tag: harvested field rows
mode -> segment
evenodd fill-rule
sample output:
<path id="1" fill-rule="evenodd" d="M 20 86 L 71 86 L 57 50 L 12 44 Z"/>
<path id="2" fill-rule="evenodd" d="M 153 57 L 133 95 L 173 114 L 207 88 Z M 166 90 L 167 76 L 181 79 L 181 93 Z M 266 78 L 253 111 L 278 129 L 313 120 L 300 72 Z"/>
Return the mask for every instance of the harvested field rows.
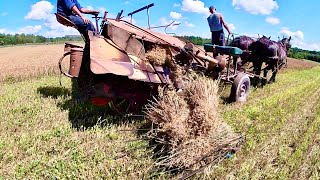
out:
<path id="1" fill-rule="evenodd" d="M 141 118 L 135 119 L 120 118 L 109 114 L 107 108 L 96 108 L 88 104 L 82 105 L 73 103 L 72 98 L 74 94 L 72 88 L 73 84 L 68 78 L 63 78 L 63 87 L 59 87 L 59 77 L 51 75 L 38 76 L 40 78 L 33 78 L 23 79 L 19 82 L 0 82 L 0 155 L 0 179 L 42 179 L 46 178 L 69 179 L 147 179 L 151 178 L 167 179 L 173 175 L 166 173 L 154 172 L 153 167 L 152 150 L 146 146 L 150 143 L 140 137 L 143 132 L 133 130 L 145 126 L 145 120 Z M 234 131 L 243 135 L 245 139 L 243 146 L 231 159 L 227 159 L 220 164 L 213 166 L 204 174 L 197 175 L 198 177 L 212 179 L 320 179 L 320 68 L 318 64 L 304 61 L 289 59 L 289 68 L 279 74 L 277 82 L 263 88 L 253 89 L 246 104 L 220 104 L 219 109 L 224 120 L 233 127 Z M 42 63 L 33 62 L 38 65 L 34 67 L 24 62 L 24 66 L 20 66 L 20 61 L 12 59 L 16 66 L 1 67 L 2 77 L 11 76 L 16 77 L 33 72 L 44 72 Z M 42 53 L 37 54 L 37 59 L 47 63 L 54 68 L 63 50 L 63 45 L 49 45 L 57 48 L 50 58 L 45 58 Z M 35 53 L 36 50 L 21 50 L 29 60 L 34 60 L 28 52 Z M 0 49 L 1 58 L 7 52 L 9 48 Z M 11 54 L 6 63 L 11 59 L 20 57 Z M 23 71 L 24 67 L 31 67 L 30 71 Z"/>
<path id="2" fill-rule="evenodd" d="M 217 167 L 218 171 L 214 172 L 214 176 L 222 177 L 226 176 L 230 177 L 245 178 L 258 178 L 277 179 L 298 177 L 300 174 L 295 171 L 301 169 L 306 170 L 301 163 L 308 154 L 307 150 L 309 146 L 313 147 L 320 143 L 318 138 L 319 134 L 320 91 L 319 87 L 320 79 L 320 69 L 316 68 L 311 71 L 293 71 L 280 76 L 279 81 L 281 82 L 283 78 L 287 80 L 293 77 L 291 82 L 287 82 L 289 86 L 282 85 L 286 87 L 279 91 L 265 91 L 264 97 L 260 97 L 262 92 L 258 90 L 252 94 L 251 98 L 246 105 L 236 110 L 231 105 L 223 110 L 223 117 L 236 128 L 236 130 L 243 133 L 246 138 L 246 143 L 241 152 L 237 154 L 234 160 L 221 166 Z M 281 83 L 269 86 L 270 88 L 275 87 L 281 88 Z M 319 165 L 313 164 L 317 167 L 311 167 L 319 172 Z M 301 80 L 297 84 L 295 80 Z M 296 84 L 291 87 L 290 84 Z M 304 174 L 312 173 L 310 171 Z"/>

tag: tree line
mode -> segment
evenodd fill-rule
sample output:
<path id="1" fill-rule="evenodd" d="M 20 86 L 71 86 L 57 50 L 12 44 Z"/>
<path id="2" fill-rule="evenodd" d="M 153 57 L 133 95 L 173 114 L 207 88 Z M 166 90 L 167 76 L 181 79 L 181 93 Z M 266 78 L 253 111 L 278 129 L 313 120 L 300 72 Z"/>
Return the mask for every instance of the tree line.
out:
<path id="1" fill-rule="evenodd" d="M 211 39 L 204 38 L 196 36 L 175 36 L 179 38 L 185 39 L 192 42 L 193 43 L 197 45 L 202 45 L 207 43 L 211 43 Z"/>
<path id="2" fill-rule="evenodd" d="M 297 59 L 305 59 L 313 61 L 320 62 L 320 52 L 318 51 L 313 51 L 305 50 L 294 47 L 289 50 L 289 55 L 287 56 Z M 201 38 L 203 37 L 189 36 L 181 36 L 182 38 L 187 39 L 187 40 L 192 42 L 197 45 L 202 45 L 206 43 L 211 43 L 211 39 Z"/>
<path id="3" fill-rule="evenodd" d="M 38 35 L 22 34 L 14 34 L 16 35 L 8 34 L 1 34 L 0 32 L 0 46 L 7 45 L 31 44 L 34 43 L 56 43 L 68 41 L 82 41 L 82 40 L 81 36 L 70 36 L 51 38 L 47 38 L 43 36 Z M 320 52 L 318 51 L 310 51 L 297 48 L 291 48 L 289 52 L 289 57 L 290 57 L 298 59 L 306 59 L 318 62 L 320 62 Z M 211 41 L 211 39 L 194 36 L 176 36 L 179 38 L 183 38 L 187 40 L 192 42 L 197 45 L 201 45 L 212 42 Z"/>
<path id="4" fill-rule="evenodd" d="M 47 38 L 43 36 L 38 35 L 22 34 L 14 34 L 16 35 L 10 34 L 0 34 L 0 46 L 9 45 L 29 44 L 38 43 L 55 43 L 67 41 L 80 41 L 82 40 L 81 36 L 70 36 L 51 38 Z"/>
<path id="5" fill-rule="evenodd" d="M 289 52 L 289 57 L 295 58 L 298 59 L 305 59 L 313 61 L 320 62 L 320 52 L 318 51 L 310 51 L 297 48 L 291 48 Z"/>

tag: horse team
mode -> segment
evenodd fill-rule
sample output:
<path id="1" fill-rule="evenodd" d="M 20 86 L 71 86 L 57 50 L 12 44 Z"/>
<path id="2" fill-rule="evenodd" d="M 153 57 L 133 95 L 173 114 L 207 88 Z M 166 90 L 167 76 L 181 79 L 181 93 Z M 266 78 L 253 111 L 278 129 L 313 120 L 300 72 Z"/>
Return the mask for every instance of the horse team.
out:
<path id="1" fill-rule="evenodd" d="M 241 62 L 239 62 L 239 67 L 247 63 L 247 62 L 251 62 L 253 66 L 253 70 L 256 75 L 260 77 L 261 72 L 263 63 L 265 63 L 265 66 L 263 70 L 263 74 L 264 80 L 262 81 L 262 85 L 269 83 L 275 82 L 275 79 L 278 71 L 283 65 L 287 64 L 287 57 L 290 46 L 291 47 L 290 43 L 291 37 L 282 39 L 277 42 L 272 40 L 268 37 L 264 36 L 255 40 L 253 38 L 246 36 L 241 36 L 235 38 L 230 45 L 234 47 L 237 47 L 243 50 L 245 52 L 241 56 Z M 272 70 L 272 74 L 271 78 L 267 81 L 267 75 L 269 70 Z"/>

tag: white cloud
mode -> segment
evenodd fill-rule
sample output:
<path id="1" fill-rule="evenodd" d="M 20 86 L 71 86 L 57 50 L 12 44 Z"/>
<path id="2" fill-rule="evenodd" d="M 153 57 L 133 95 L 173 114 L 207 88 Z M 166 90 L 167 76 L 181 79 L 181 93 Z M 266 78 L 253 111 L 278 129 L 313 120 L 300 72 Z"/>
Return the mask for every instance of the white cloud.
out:
<path id="1" fill-rule="evenodd" d="M 209 11 L 207 6 L 206 8 L 204 4 L 202 1 L 198 0 L 183 0 L 182 3 L 182 8 L 180 8 L 184 11 L 192 12 L 197 13 L 203 14 L 205 15 L 209 15 Z"/>
<path id="2" fill-rule="evenodd" d="M 293 40 L 292 42 L 292 46 L 295 47 L 297 47 L 303 49 L 314 51 L 320 51 L 320 42 L 310 43 L 305 42 L 303 41 L 299 41 Z"/>
<path id="3" fill-rule="evenodd" d="M 46 1 L 40 1 L 38 2 L 32 6 L 31 10 L 25 17 L 25 19 L 38 20 L 44 19 L 44 20 L 48 18 L 52 12 L 54 8 L 54 7 L 50 2 Z"/>
<path id="4" fill-rule="evenodd" d="M 131 3 L 129 1 L 125 1 L 124 4 L 127 5 Z"/>
<path id="5" fill-rule="evenodd" d="M 44 20 L 44 22 L 43 26 L 37 25 L 39 26 L 28 26 L 19 30 L 19 33 L 38 33 L 43 27 L 44 31 L 40 34 L 49 37 L 62 37 L 66 35 L 78 35 L 80 34 L 76 29 L 69 27 L 64 26 L 57 22 L 55 15 L 53 13 L 54 7 L 50 2 L 46 1 L 40 1 L 38 2 L 32 6 L 31 10 L 25 17 L 25 19 L 38 20 Z M 90 6 L 86 7 L 89 8 L 93 8 Z"/>
<path id="6" fill-rule="evenodd" d="M 92 6 L 87 6 L 86 9 L 93 10 L 94 10 Z"/>
<path id="7" fill-rule="evenodd" d="M 36 20 L 43 23 L 42 25 L 28 26 L 20 28 L 18 31 L 13 32 L 6 29 L 0 29 L 0 33 L 13 34 L 18 33 L 33 34 L 37 34 L 42 35 L 46 37 L 62 37 L 66 35 L 80 35 L 80 34 L 75 28 L 67 27 L 58 23 L 54 14 L 53 13 L 53 6 L 50 2 L 46 1 L 40 1 L 33 5 L 31 11 L 25 16 L 25 20 L 26 19 Z"/>
<path id="8" fill-rule="evenodd" d="M 266 17 L 265 21 L 270 24 L 275 25 L 280 24 L 280 19 L 279 18 L 268 16 L 270 17 Z"/>
<path id="9" fill-rule="evenodd" d="M 122 20 L 129 22 L 131 21 L 131 17 L 125 16 L 127 17 L 123 17 Z M 136 24 L 136 21 L 133 17 L 132 20 L 132 24 Z"/>
<path id="10" fill-rule="evenodd" d="M 245 32 L 244 31 L 243 35 L 256 39 L 260 37 L 260 35 L 258 34 L 253 34 Z"/>
<path id="11" fill-rule="evenodd" d="M 70 28 L 66 29 L 52 29 L 47 31 L 42 34 L 43 36 L 48 37 L 63 37 L 67 35 L 80 35 L 80 33 L 76 30 L 73 28 L 68 27 Z"/>
<path id="12" fill-rule="evenodd" d="M 232 0 L 232 5 L 237 9 L 243 9 L 248 12 L 252 14 L 257 14 L 268 15 L 272 13 L 272 11 L 278 9 L 279 7 L 276 1 L 272 0 Z"/>
<path id="13" fill-rule="evenodd" d="M 37 25 L 35 26 L 28 26 L 20 28 L 18 31 L 19 35 L 20 33 L 29 34 L 37 34 L 42 28 L 42 26 L 41 25 Z"/>
<path id="14" fill-rule="evenodd" d="M 320 51 L 320 42 L 315 42 L 309 43 L 311 42 L 305 42 L 304 39 L 304 34 L 301 30 L 293 31 L 292 31 L 288 28 L 282 28 L 280 32 L 279 31 L 279 35 L 287 37 L 291 36 L 292 38 L 291 42 L 293 47 L 297 47 L 303 49 L 309 50 L 313 50 Z"/>
<path id="15" fill-rule="evenodd" d="M 287 37 L 291 36 L 293 40 L 297 40 L 299 41 L 304 40 L 304 34 L 303 32 L 299 30 L 295 31 L 291 31 L 287 28 L 282 28 L 280 32 L 278 33 L 281 35 Z"/>
<path id="16" fill-rule="evenodd" d="M 100 15 L 103 16 L 105 11 L 109 12 L 105 9 L 107 8 L 101 7 L 100 8 L 99 6 L 98 11 L 100 11 Z"/>
<path id="17" fill-rule="evenodd" d="M 180 4 L 176 3 L 175 4 L 174 2 L 173 7 L 180 7 Z"/>
<path id="18" fill-rule="evenodd" d="M 186 21 L 185 24 L 185 26 L 193 28 L 191 27 L 195 27 L 195 25 Z"/>
<path id="19" fill-rule="evenodd" d="M 170 23 L 167 19 L 162 17 L 162 18 L 159 19 L 161 26 L 162 26 L 170 24 Z"/>
<path id="20" fill-rule="evenodd" d="M 229 29 L 232 31 L 234 31 L 236 28 L 234 24 L 230 23 L 231 24 L 228 24 Z"/>
<path id="21" fill-rule="evenodd" d="M 2 12 L 1 14 L 0 12 L 0 16 L 7 16 L 8 14 L 8 12 Z"/>
<path id="22" fill-rule="evenodd" d="M 172 25 L 174 26 L 170 26 L 169 29 L 174 30 L 178 29 L 179 25 Z"/>
<path id="23" fill-rule="evenodd" d="M 162 17 L 162 18 L 159 19 L 160 23 L 161 26 L 165 26 L 170 24 L 171 23 L 173 22 L 168 20 L 167 19 Z M 174 26 L 170 26 L 169 29 L 174 30 L 175 30 L 180 26 L 176 25 Z M 175 21 L 174 20 L 174 24 L 180 23 L 181 22 Z"/>
<path id="24" fill-rule="evenodd" d="M 3 28 L 0 28 L 0 33 L 6 34 L 7 33 L 7 29 Z"/>
<path id="25" fill-rule="evenodd" d="M 57 22 L 56 18 L 54 14 L 50 14 L 50 15 L 47 19 L 44 24 L 48 29 L 44 34 L 45 36 L 50 37 L 62 37 L 66 35 L 77 35 L 81 34 L 75 29 L 70 27 L 67 27 Z"/>
<path id="26" fill-rule="evenodd" d="M 174 12 L 170 12 L 170 14 L 171 18 L 175 19 L 179 19 L 183 17 L 182 16 L 180 13 Z"/>

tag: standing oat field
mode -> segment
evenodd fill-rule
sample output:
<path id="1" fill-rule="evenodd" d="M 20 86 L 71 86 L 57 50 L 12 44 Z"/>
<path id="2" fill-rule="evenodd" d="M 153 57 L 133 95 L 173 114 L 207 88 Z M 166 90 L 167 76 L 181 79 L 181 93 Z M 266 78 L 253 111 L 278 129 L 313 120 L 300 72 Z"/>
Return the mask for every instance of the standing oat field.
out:
<path id="1" fill-rule="evenodd" d="M 148 148 L 149 141 L 140 138 L 143 133 L 133 130 L 145 126 L 146 121 L 142 118 L 120 118 L 109 113 L 108 108 L 97 108 L 87 104 L 82 105 L 73 103 L 72 98 L 75 92 L 69 79 L 63 78 L 63 88 L 59 84 L 59 77 L 56 73 L 57 67 L 57 60 L 62 53 L 63 45 L 28 46 L 0 48 L 1 73 L 0 96 L 0 179 L 42 179 L 46 178 L 69 179 L 90 179 L 99 178 L 112 179 L 144 179 L 153 178 L 158 179 L 171 178 L 173 174 L 154 171 L 154 160 L 152 156 L 152 149 Z M 261 88 L 253 89 L 245 105 L 220 103 L 219 107 L 221 116 L 233 129 L 237 133 L 242 134 L 245 138 L 244 144 L 236 154 L 217 165 L 211 167 L 202 174 L 196 175 L 201 178 L 216 179 L 232 178 L 239 179 L 320 179 L 320 68 L 319 64 L 307 61 L 289 59 L 288 69 L 280 72 L 276 83 Z M 52 68 L 54 73 L 48 73 L 48 68 Z M 13 78 L 8 82 L 8 76 Z"/>

